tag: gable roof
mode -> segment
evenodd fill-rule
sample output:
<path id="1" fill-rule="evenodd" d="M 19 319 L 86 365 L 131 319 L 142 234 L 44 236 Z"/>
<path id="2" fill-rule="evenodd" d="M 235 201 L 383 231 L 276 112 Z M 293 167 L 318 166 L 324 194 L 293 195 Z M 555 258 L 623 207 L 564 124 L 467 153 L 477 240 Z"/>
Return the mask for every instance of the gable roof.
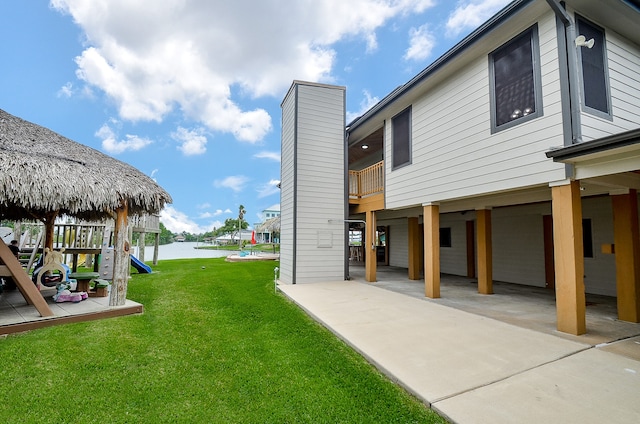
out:
<path id="1" fill-rule="evenodd" d="M 347 131 L 351 130 L 363 124 L 379 112 L 406 94 L 429 77 L 438 70 L 458 56 L 477 42 L 514 14 L 530 3 L 535 0 L 517 0 L 510 3 L 491 18 L 459 42 L 410 80 L 406 83 L 398 87 L 370 109 L 347 125 Z"/>
<path id="2" fill-rule="evenodd" d="M 534 3 L 538 2 L 551 10 L 555 8 L 556 0 L 547 0 L 543 2 L 539 0 L 514 0 L 437 59 L 409 81 L 395 89 L 365 113 L 351 121 L 347 126 L 347 134 L 352 133 L 359 127 L 363 126 L 380 113 L 409 94 L 444 67 L 452 62 L 518 13 Z M 640 8 L 635 1 L 625 0 L 572 0 L 567 2 L 573 8 L 597 17 L 601 24 L 608 26 L 614 26 L 621 35 L 635 42 L 640 43 L 640 33 L 637 29 L 640 15 Z"/>

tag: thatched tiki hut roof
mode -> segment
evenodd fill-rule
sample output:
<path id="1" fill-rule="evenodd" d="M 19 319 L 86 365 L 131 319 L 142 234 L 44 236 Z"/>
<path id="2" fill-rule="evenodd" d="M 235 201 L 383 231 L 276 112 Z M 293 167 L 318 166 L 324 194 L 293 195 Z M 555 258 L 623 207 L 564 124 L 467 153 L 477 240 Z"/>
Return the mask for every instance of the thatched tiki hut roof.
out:
<path id="1" fill-rule="evenodd" d="M 256 229 L 258 232 L 262 232 L 279 233 L 281 224 L 280 216 L 279 216 L 272 218 L 259 225 Z"/>
<path id="2" fill-rule="evenodd" d="M 48 129 L 16 117 L 0 109 L 0 219 L 39 219 L 50 225 L 52 235 L 54 218 L 60 214 L 90 220 L 117 217 L 115 232 L 115 251 L 126 251 L 126 257 L 121 258 L 123 272 L 128 272 L 129 266 L 128 247 L 126 243 L 126 231 L 118 236 L 120 225 L 126 227 L 127 214 L 159 213 L 166 203 L 171 203 L 171 196 L 150 178 L 135 168 L 89 147 L 66 138 Z M 122 304 L 126 295 L 126 275 L 116 275 L 118 268 L 114 262 L 114 286 L 112 290 L 111 304 Z M 118 301 L 114 303 L 114 296 L 118 296 Z"/>
<path id="3" fill-rule="evenodd" d="M 158 213 L 166 203 L 171 203 L 171 196 L 149 177 L 133 167 L 89 147 L 66 138 L 48 129 L 11 115 L 0 109 L 0 219 L 42 218 L 49 212 L 56 211 L 60 214 L 91 220 L 112 217 L 113 212 L 125 202 L 130 214 Z"/>

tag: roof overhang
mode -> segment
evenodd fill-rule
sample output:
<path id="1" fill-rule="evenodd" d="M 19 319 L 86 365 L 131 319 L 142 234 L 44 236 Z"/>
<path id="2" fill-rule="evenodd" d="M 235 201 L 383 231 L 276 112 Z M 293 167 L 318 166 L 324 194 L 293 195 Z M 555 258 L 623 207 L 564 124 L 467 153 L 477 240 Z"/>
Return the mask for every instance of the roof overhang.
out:
<path id="1" fill-rule="evenodd" d="M 546 156 L 557 162 L 569 164 L 575 166 L 574 177 L 580 179 L 640 170 L 640 128 L 621 133 L 565 147 L 553 149 L 546 152 Z"/>

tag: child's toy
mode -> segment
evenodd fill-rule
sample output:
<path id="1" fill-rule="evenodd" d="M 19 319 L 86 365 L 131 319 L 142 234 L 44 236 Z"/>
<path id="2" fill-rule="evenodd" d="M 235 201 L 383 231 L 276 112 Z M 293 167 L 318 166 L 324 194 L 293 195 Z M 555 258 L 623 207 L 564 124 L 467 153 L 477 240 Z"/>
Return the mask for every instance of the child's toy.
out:
<path id="1" fill-rule="evenodd" d="M 64 282 L 57 285 L 57 293 L 52 297 L 56 303 L 68 302 L 72 302 L 77 303 L 88 298 L 87 292 L 72 292 L 69 290 L 70 286 L 69 282 Z"/>

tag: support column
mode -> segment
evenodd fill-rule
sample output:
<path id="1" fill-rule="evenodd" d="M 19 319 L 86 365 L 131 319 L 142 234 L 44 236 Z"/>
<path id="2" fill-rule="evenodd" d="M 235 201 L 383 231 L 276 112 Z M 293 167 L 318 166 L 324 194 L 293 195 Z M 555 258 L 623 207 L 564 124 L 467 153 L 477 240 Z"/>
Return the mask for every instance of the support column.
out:
<path id="1" fill-rule="evenodd" d="M 613 210 L 614 236 L 616 271 L 617 303 L 618 319 L 636 323 L 640 322 L 640 245 L 638 215 L 638 206 L 637 191 L 632 189 L 625 194 L 611 195 Z"/>
<path id="2" fill-rule="evenodd" d="M 491 213 L 491 209 L 481 209 L 476 211 L 477 226 L 478 282 L 478 292 L 481 294 L 493 294 L 492 265 L 492 238 Z"/>
<path id="3" fill-rule="evenodd" d="M 125 305 L 130 264 L 130 246 L 127 228 L 128 208 L 126 201 L 122 201 L 120 206 L 116 211 L 116 217 L 114 233 L 114 242 L 113 279 L 109 302 L 109 306 L 120 306 Z"/>
<path id="4" fill-rule="evenodd" d="M 155 236 L 154 250 L 153 257 L 153 265 L 157 265 L 158 263 L 159 248 L 160 240 L 160 233 L 156 233 Z"/>
<path id="5" fill-rule="evenodd" d="M 556 287 L 557 330 L 576 335 L 580 335 L 586 333 L 586 306 L 584 282 L 584 267 L 581 200 L 579 182 L 574 180 L 560 185 L 552 186 L 552 206 Z"/>
<path id="6" fill-rule="evenodd" d="M 421 259 L 420 244 L 419 221 L 418 217 L 408 217 L 408 276 L 409 280 L 420 280 L 420 263 Z"/>
<path id="7" fill-rule="evenodd" d="M 423 205 L 424 237 L 424 265 L 425 287 L 425 296 L 431 298 L 440 298 L 440 244 L 439 231 L 440 227 L 439 222 L 439 204 Z"/>
<path id="8" fill-rule="evenodd" d="M 146 233 L 145 232 L 141 232 L 140 234 L 139 232 L 138 245 L 138 255 L 139 255 L 138 259 L 142 262 L 146 261 L 145 260 Z"/>
<path id="9" fill-rule="evenodd" d="M 375 215 L 375 211 L 366 211 L 366 230 L 364 246 L 363 245 L 365 260 L 365 280 L 368 282 L 377 282 L 377 277 L 376 273 L 377 267 L 377 258 L 375 246 L 375 238 L 376 230 Z"/>

